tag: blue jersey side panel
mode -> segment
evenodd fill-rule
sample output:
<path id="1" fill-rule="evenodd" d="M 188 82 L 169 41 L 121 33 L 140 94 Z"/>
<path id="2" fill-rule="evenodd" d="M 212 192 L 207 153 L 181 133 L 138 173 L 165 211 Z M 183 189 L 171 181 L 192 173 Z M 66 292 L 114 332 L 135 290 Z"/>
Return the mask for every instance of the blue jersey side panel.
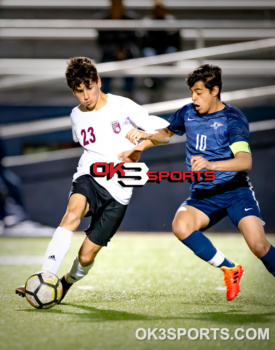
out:
<path id="1" fill-rule="evenodd" d="M 239 141 L 249 141 L 249 132 L 248 121 L 242 112 L 233 106 L 226 104 L 224 109 L 214 113 L 210 113 L 202 116 L 195 111 L 192 103 L 183 107 L 173 114 L 169 120 L 170 124 L 168 128 L 171 131 L 179 135 L 186 133 L 187 142 L 186 143 L 186 162 L 188 170 L 191 170 L 190 160 L 192 155 L 199 155 L 210 161 L 228 160 L 234 157 L 229 146 L 233 143 Z M 236 175 L 236 172 L 227 172 L 215 171 L 216 179 L 212 182 L 201 182 L 192 184 L 192 189 L 201 188 L 207 189 L 230 180 Z"/>
<path id="2" fill-rule="evenodd" d="M 186 113 L 187 113 L 189 108 L 187 107 L 190 105 L 185 105 L 180 109 L 175 112 L 168 120 L 170 124 L 168 128 L 169 130 L 178 135 L 182 136 L 185 132 L 185 124 L 184 117 Z"/>

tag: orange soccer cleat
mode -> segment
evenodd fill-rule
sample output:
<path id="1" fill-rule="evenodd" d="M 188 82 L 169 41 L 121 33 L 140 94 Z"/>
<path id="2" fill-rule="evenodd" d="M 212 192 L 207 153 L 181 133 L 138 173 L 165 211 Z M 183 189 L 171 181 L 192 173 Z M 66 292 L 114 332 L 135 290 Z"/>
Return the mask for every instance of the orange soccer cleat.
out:
<path id="1" fill-rule="evenodd" d="M 241 265 L 239 265 L 235 263 L 235 267 L 231 268 L 226 267 L 222 267 L 221 270 L 223 271 L 224 275 L 225 287 L 226 285 L 227 291 L 226 296 L 228 301 L 234 300 L 233 299 L 237 296 L 240 291 L 240 281 L 244 271 Z"/>

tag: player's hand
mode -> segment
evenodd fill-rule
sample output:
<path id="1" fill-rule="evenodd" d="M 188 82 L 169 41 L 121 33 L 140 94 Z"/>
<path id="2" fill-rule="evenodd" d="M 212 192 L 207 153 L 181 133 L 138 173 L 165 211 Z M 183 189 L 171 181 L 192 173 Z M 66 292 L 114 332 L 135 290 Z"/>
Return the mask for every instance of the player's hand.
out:
<path id="1" fill-rule="evenodd" d="M 133 128 L 126 134 L 126 138 L 135 145 L 141 140 L 145 140 L 149 138 L 152 134 L 146 133 L 137 129 Z"/>
<path id="2" fill-rule="evenodd" d="M 140 158 L 142 152 L 137 150 L 131 150 L 122 152 L 118 155 L 118 159 L 122 162 L 138 162 Z"/>
<path id="3" fill-rule="evenodd" d="M 191 170 L 194 171 L 199 171 L 203 169 L 210 170 L 212 170 L 212 163 L 207 160 L 201 156 L 192 156 L 191 159 Z"/>

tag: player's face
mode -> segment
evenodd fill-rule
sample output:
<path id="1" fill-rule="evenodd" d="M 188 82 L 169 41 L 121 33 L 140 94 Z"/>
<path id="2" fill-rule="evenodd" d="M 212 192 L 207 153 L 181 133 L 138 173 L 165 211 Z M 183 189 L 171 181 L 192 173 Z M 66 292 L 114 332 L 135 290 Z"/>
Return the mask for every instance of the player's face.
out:
<path id="1" fill-rule="evenodd" d="M 81 104 L 82 104 L 88 108 L 86 109 L 92 110 L 96 109 L 97 104 L 99 100 L 100 94 L 101 82 L 99 78 L 98 82 L 93 82 L 91 81 L 89 86 L 88 87 L 83 83 L 82 83 L 78 86 L 74 92 L 75 96 L 77 97 Z"/>
<path id="2" fill-rule="evenodd" d="M 192 97 L 193 105 L 195 109 L 199 114 L 204 114 L 216 112 L 217 96 L 219 90 L 218 87 L 214 87 L 212 91 L 206 88 L 204 82 L 200 81 L 197 81 L 194 85 L 194 86 L 190 88 Z"/>

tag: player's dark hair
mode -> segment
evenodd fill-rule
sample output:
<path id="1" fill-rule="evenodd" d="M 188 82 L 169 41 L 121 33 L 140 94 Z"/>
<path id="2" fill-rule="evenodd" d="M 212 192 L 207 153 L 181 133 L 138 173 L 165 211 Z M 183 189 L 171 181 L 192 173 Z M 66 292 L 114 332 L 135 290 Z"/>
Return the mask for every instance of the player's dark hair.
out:
<path id="1" fill-rule="evenodd" d="M 90 83 L 93 82 L 98 82 L 98 73 L 96 68 L 95 65 L 92 60 L 86 57 L 72 57 L 68 63 L 68 65 L 66 71 L 66 78 L 68 86 L 74 91 L 75 91 L 78 86 L 82 83 L 84 83 L 86 87 L 89 87 Z"/>
<path id="2" fill-rule="evenodd" d="M 219 87 L 219 92 L 217 96 L 220 100 L 220 95 L 222 88 L 222 71 L 220 67 L 211 65 L 209 64 L 204 64 L 197 68 L 187 76 L 186 82 L 190 89 L 191 88 L 192 88 L 196 82 L 200 81 L 204 82 L 206 88 L 212 91 L 215 85 Z"/>

